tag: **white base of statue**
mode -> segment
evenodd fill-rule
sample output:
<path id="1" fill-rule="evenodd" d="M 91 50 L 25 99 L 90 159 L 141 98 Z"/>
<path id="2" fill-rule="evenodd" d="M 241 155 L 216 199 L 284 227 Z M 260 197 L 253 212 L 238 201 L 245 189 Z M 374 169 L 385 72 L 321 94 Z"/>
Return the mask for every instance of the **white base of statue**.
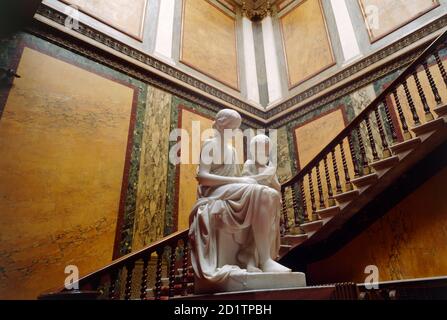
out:
<path id="1" fill-rule="evenodd" d="M 295 272 L 277 273 L 258 273 L 239 272 L 230 274 L 226 281 L 219 283 L 214 283 L 207 281 L 205 281 L 195 278 L 195 294 L 204 294 L 226 292 L 234 292 L 254 290 L 285 289 L 298 288 L 306 286 L 306 278 L 304 273 Z"/>

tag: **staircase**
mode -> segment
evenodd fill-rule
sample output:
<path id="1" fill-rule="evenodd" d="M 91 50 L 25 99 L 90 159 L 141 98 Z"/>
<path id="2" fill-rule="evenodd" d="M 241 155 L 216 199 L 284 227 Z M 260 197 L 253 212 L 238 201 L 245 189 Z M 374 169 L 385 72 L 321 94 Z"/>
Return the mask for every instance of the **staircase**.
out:
<path id="1" fill-rule="evenodd" d="M 282 185 L 282 242 L 279 259 L 286 261 L 293 267 L 294 252 L 325 241 L 334 233 L 397 180 L 401 176 L 447 140 L 447 93 L 443 100 L 441 92 L 447 92 L 447 73 L 440 57 L 447 44 L 447 31 L 436 40 L 396 78 L 393 82 L 294 177 Z M 107 266 L 80 279 L 78 291 L 69 291 L 59 288 L 41 295 L 41 299 L 80 297 L 106 299 L 156 299 L 207 298 L 193 296 L 194 277 L 190 262 L 187 229 L 173 234 L 137 252 L 132 253 L 114 261 Z M 289 290 L 273 290 L 262 293 L 234 293 L 226 298 L 280 298 L 355 299 L 360 297 L 361 286 L 350 283 Z M 429 86 L 422 86 L 422 75 Z"/>

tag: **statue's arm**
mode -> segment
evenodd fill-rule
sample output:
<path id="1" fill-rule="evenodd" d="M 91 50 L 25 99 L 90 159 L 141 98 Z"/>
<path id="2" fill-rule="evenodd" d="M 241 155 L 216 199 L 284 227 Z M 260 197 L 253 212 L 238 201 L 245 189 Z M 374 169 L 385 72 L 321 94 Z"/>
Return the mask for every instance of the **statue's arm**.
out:
<path id="1" fill-rule="evenodd" d="M 205 186 L 213 187 L 218 186 L 237 183 L 256 184 L 256 180 L 250 178 L 244 177 L 232 177 L 222 176 L 210 173 L 211 165 L 201 163 L 198 170 L 197 179 L 200 185 Z"/>

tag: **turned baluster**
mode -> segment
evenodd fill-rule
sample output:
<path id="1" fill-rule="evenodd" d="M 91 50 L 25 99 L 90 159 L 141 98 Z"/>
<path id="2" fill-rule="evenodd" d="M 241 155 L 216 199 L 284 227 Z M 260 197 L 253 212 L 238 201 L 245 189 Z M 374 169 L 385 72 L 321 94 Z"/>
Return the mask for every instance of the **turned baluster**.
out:
<path id="1" fill-rule="evenodd" d="M 335 206 L 336 205 L 335 201 L 333 197 L 333 192 L 332 187 L 329 170 L 328 167 L 327 158 L 327 154 L 323 159 L 325 172 L 326 181 L 328 192 L 328 206 L 331 207 Z"/>
<path id="2" fill-rule="evenodd" d="M 319 194 L 319 210 L 324 209 L 326 208 L 324 200 L 324 197 L 322 185 L 320 171 L 320 164 L 317 164 L 316 168 L 317 180 L 317 186 Z"/>
<path id="3" fill-rule="evenodd" d="M 425 117 L 426 121 L 430 121 L 434 119 L 433 115 L 430 110 L 424 91 L 420 82 L 418 74 L 416 69 L 416 71 L 413 74 L 420 99 L 422 103 L 424 112 L 425 112 Z"/>
<path id="4" fill-rule="evenodd" d="M 281 197 L 282 199 L 282 205 L 283 223 L 283 235 L 288 233 L 290 229 L 288 219 L 288 211 L 285 194 L 285 189 L 282 193 Z"/>
<path id="5" fill-rule="evenodd" d="M 175 274 L 176 258 L 176 254 L 177 242 L 170 247 L 171 251 L 170 257 L 169 276 L 169 287 L 168 296 L 170 297 L 174 297 L 175 293 Z"/>
<path id="6" fill-rule="evenodd" d="M 292 185 L 290 189 L 291 189 L 292 204 L 294 215 L 294 219 L 295 225 L 299 225 L 300 221 L 300 212 L 298 207 L 296 189 L 295 191 L 296 185 L 295 183 L 294 185 Z"/>
<path id="7" fill-rule="evenodd" d="M 308 179 L 310 192 L 311 200 L 312 216 L 312 220 L 316 220 L 314 218 L 314 215 L 316 211 L 316 204 L 314 191 L 313 184 L 312 173 L 313 175 L 313 170 L 311 170 L 311 171 L 308 175 Z"/>
<path id="8" fill-rule="evenodd" d="M 141 282 L 140 297 L 141 300 L 146 300 L 147 298 L 147 287 L 148 269 L 148 261 L 149 263 L 148 257 L 144 257 L 146 258 L 143 258 L 143 266 Z"/>
<path id="9" fill-rule="evenodd" d="M 345 180 L 346 184 L 345 185 L 346 187 L 346 191 L 350 191 L 353 190 L 353 186 L 352 185 L 348 167 L 347 162 L 347 161 L 344 149 L 343 140 L 339 145 L 340 147 L 342 159 L 342 163 L 345 176 Z"/>
<path id="10" fill-rule="evenodd" d="M 339 174 L 338 167 L 335 154 L 335 149 L 331 151 L 332 162 L 333 166 L 335 179 L 336 183 L 336 193 L 339 194 L 343 193 Z"/>
<path id="11" fill-rule="evenodd" d="M 374 161 L 378 161 L 379 159 L 378 153 L 376 147 L 376 145 L 372 131 L 369 117 L 370 115 L 368 114 L 365 118 L 365 122 L 370 143 Z"/>
<path id="12" fill-rule="evenodd" d="M 132 262 L 128 264 L 127 263 L 126 268 L 127 272 L 125 284 L 125 300 L 130 300 L 132 292 L 132 281 L 133 271 L 136 263 Z"/>
<path id="13" fill-rule="evenodd" d="M 97 291 L 101 294 L 102 294 L 100 286 L 101 282 L 101 278 L 97 276 L 96 276 L 87 284 L 87 288 L 88 288 L 93 291 Z M 84 289 L 82 285 L 81 287 L 81 290 Z"/>
<path id="14" fill-rule="evenodd" d="M 356 129 L 357 136 L 359 143 L 360 152 L 361 156 L 362 174 L 365 175 L 367 175 L 371 173 L 371 172 L 366 154 L 365 146 L 364 145 L 360 127 L 359 125 Z"/>
<path id="15" fill-rule="evenodd" d="M 423 64 L 424 69 L 430 85 L 431 89 L 437 105 L 438 107 L 442 105 L 442 99 L 440 95 L 437 87 L 431 72 L 427 62 L 426 60 Z"/>
<path id="16" fill-rule="evenodd" d="M 447 87 L 447 73 L 444 67 L 443 63 L 440 58 L 438 52 L 437 52 L 434 54 L 436 62 L 441 74 L 445 84 Z"/>
<path id="17" fill-rule="evenodd" d="M 356 178 L 360 177 L 360 170 L 358 165 L 357 158 L 354 147 L 354 145 L 351 134 L 348 135 L 348 140 L 351 156 L 354 168 L 354 177 Z"/>
<path id="18" fill-rule="evenodd" d="M 393 92 L 394 99 L 396 104 L 400 120 L 404 134 L 403 133 L 404 139 L 405 140 L 413 139 L 412 138 L 412 134 L 410 133 L 408 125 L 404 114 L 402 108 L 396 89 L 394 89 Z"/>
<path id="19" fill-rule="evenodd" d="M 161 248 L 159 249 L 157 249 L 157 263 L 156 270 L 155 287 L 155 291 L 154 295 L 156 300 L 160 300 L 161 296 L 162 284 L 162 259 L 163 251 L 165 251 Z"/>
<path id="20" fill-rule="evenodd" d="M 389 126 L 391 132 L 392 138 L 393 143 L 396 143 L 398 139 L 397 135 L 391 115 L 390 108 L 390 107 L 387 102 L 386 97 L 383 102 L 383 104 L 385 111 L 387 122 Z"/>
<path id="21" fill-rule="evenodd" d="M 305 191 L 304 186 L 304 180 L 300 182 L 300 187 L 301 199 L 303 210 L 302 215 L 303 213 L 303 223 L 307 223 L 309 222 L 309 218 L 307 210 L 307 204 Z"/>
<path id="22" fill-rule="evenodd" d="M 377 124 L 378 124 L 379 132 L 381 138 L 382 144 L 383 157 L 385 158 L 389 158 L 391 155 L 391 151 L 389 148 L 388 141 L 387 141 L 382 122 L 380 115 L 380 104 L 378 108 L 374 111 Z"/>
<path id="23" fill-rule="evenodd" d="M 414 102 L 409 89 L 407 80 L 406 79 L 403 83 L 403 85 L 407 100 L 411 111 L 413 116 L 414 125 L 420 125 L 420 119 L 416 109 L 415 106 Z"/>
<path id="24" fill-rule="evenodd" d="M 115 300 L 116 298 L 116 284 L 118 276 L 118 270 L 116 269 L 112 271 L 110 275 L 110 280 L 109 295 L 109 299 L 111 300 Z"/>
<path id="25" fill-rule="evenodd" d="M 183 255 L 182 268 L 182 296 L 186 296 L 187 295 L 188 275 L 188 267 L 189 251 L 188 238 L 184 238 L 186 239 L 183 239 L 184 245 Z"/>

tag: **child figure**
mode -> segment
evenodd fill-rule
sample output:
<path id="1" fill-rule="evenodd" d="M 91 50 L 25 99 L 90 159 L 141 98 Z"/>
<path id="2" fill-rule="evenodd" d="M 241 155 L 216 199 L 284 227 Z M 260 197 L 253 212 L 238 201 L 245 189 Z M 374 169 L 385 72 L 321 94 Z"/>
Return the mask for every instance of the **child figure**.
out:
<path id="1" fill-rule="evenodd" d="M 277 191 L 280 195 L 281 191 L 281 187 L 276 174 L 276 167 L 272 164 L 270 154 L 272 146 L 269 137 L 262 135 L 257 135 L 250 141 L 250 154 L 249 159 L 245 162 L 242 174 L 243 176 L 247 176 L 257 181 L 258 185 L 263 185 Z M 246 265 L 247 272 L 262 272 L 259 268 L 257 253 L 251 250 L 253 239 L 247 239 L 247 240 L 245 249 L 240 252 L 238 257 L 239 261 Z M 280 213 L 278 208 L 278 212 L 271 212 L 274 216 L 271 232 L 269 233 L 271 236 L 271 254 L 272 259 L 276 259 L 279 253 L 280 241 Z M 290 269 L 283 268 L 286 270 L 290 271 Z"/>
<path id="2" fill-rule="evenodd" d="M 276 168 L 271 162 L 270 155 L 271 149 L 271 145 L 270 138 L 264 135 L 258 135 L 251 139 L 250 146 L 250 155 L 249 159 L 245 162 L 242 175 L 245 176 L 249 176 L 254 179 L 260 184 L 264 185 L 281 192 L 281 187 L 276 174 Z"/>

